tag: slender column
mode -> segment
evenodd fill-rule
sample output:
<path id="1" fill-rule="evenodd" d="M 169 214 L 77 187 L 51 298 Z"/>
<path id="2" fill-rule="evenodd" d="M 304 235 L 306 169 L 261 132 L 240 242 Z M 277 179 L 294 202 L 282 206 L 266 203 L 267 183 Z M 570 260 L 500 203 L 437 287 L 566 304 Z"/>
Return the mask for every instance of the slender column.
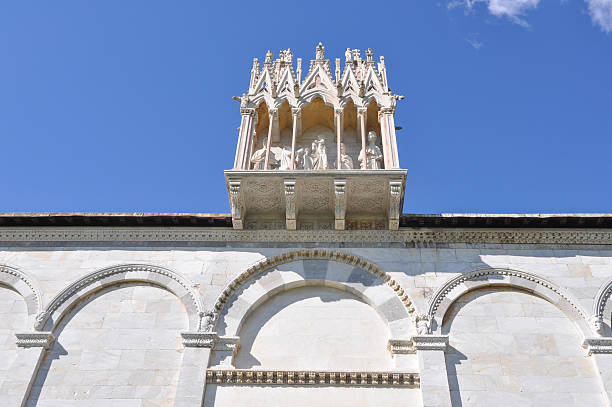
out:
<path id="1" fill-rule="evenodd" d="M 380 122 L 382 144 L 383 150 L 383 156 L 384 168 L 388 169 L 392 168 L 392 153 L 390 143 L 389 131 L 386 119 L 385 113 L 386 109 L 381 109 L 378 114 L 379 124 Z"/>
<path id="2" fill-rule="evenodd" d="M 361 164 L 361 169 L 367 169 L 367 162 L 365 157 L 366 141 L 366 120 L 367 108 L 358 108 L 358 116 L 360 121 L 361 139 L 362 151 L 364 155 L 363 160 Z"/>
<path id="3" fill-rule="evenodd" d="M 337 163 L 336 168 L 339 169 L 341 168 L 341 158 L 340 145 L 342 141 L 343 121 L 343 116 L 344 112 L 343 109 L 335 109 L 336 128 L 337 142 L 336 140 L 337 148 Z"/>
<path id="4" fill-rule="evenodd" d="M 399 161 L 398 157 L 396 135 L 395 130 L 394 115 L 393 110 L 390 109 L 383 112 L 389 136 L 389 143 L 391 152 L 390 159 L 391 168 L 399 168 Z"/>
<path id="5" fill-rule="evenodd" d="M 293 119 L 292 128 L 292 133 L 291 156 L 291 160 L 290 169 L 293 170 L 295 169 L 295 161 L 296 143 L 298 128 L 298 122 L 301 118 L 301 109 L 297 108 L 292 108 L 292 121 Z"/>
<path id="6" fill-rule="evenodd" d="M 234 168 L 237 169 L 249 169 L 249 152 L 254 126 L 254 121 L 256 113 L 255 109 L 249 108 L 241 108 L 241 123 L 238 143 L 236 152 Z"/>
<path id="7" fill-rule="evenodd" d="M 273 128 L 274 118 L 276 111 L 277 110 L 270 110 L 269 113 L 269 120 L 268 137 L 267 142 L 265 159 L 264 164 L 264 169 L 267 170 L 269 169 L 269 158 L 272 139 Z"/>

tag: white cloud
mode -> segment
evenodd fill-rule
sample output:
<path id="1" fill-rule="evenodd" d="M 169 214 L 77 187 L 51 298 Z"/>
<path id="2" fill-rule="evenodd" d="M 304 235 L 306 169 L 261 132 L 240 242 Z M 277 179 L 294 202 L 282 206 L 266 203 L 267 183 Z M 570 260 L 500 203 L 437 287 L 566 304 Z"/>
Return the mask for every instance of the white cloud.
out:
<path id="1" fill-rule="evenodd" d="M 449 10 L 463 7 L 470 13 L 480 2 L 486 6 L 490 14 L 499 17 L 504 17 L 521 26 L 528 27 L 529 25 L 524 18 L 527 12 L 538 7 L 540 0 L 447 0 L 447 7 Z M 592 22 L 596 25 L 600 27 L 602 31 L 608 33 L 612 32 L 612 0 L 585 0 Z"/>
<path id="2" fill-rule="evenodd" d="M 448 9 L 452 9 L 463 6 L 470 11 L 479 3 L 485 3 L 490 13 L 495 16 L 500 17 L 506 17 L 515 23 L 526 27 L 530 25 L 522 18 L 528 10 L 537 8 L 540 0 L 451 0 L 447 5 Z M 612 0 L 598 0 L 601 1 L 612 1 Z"/>
<path id="3" fill-rule="evenodd" d="M 472 33 L 474 34 L 469 34 L 467 38 L 465 38 L 465 41 L 469 43 L 474 49 L 479 50 L 483 45 L 483 43 L 478 39 L 479 35 L 478 33 Z"/>
<path id="4" fill-rule="evenodd" d="M 584 0 L 587 2 L 588 6 L 589 13 L 594 24 L 598 25 L 604 32 L 608 33 L 612 32 L 612 0 Z"/>

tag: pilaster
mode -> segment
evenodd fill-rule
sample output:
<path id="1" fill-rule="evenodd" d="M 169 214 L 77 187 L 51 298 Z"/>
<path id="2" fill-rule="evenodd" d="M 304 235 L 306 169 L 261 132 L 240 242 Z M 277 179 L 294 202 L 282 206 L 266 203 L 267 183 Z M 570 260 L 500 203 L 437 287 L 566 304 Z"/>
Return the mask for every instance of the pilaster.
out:
<path id="1" fill-rule="evenodd" d="M 183 344 L 185 346 L 174 403 L 174 407 L 198 407 L 202 405 L 204 397 L 206 381 L 206 373 L 210 358 L 212 348 L 216 342 L 217 334 L 213 332 L 182 332 Z"/>
<path id="2" fill-rule="evenodd" d="M 334 178 L 334 204 L 335 230 L 345 230 L 346 216 L 346 196 L 345 192 L 346 186 L 346 179 L 342 178 Z"/>
<path id="3" fill-rule="evenodd" d="M 284 179 L 285 204 L 286 208 L 285 214 L 286 222 L 286 230 L 297 230 L 297 218 L 296 195 L 296 179 L 291 178 L 289 179 Z"/>
<path id="4" fill-rule="evenodd" d="M 256 110 L 253 108 L 241 108 L 241 122 L 238 142 L 236 152 L 234 167 L 236 169 L 241 169 L 245 170 L 250 168 L 248 166 L 249 162 L 249 157 L 252 135 L 253 135 L 254 123 L 256 115 Z"/>
<path id="5" fill-rule="evenodd" d="M 451 407 L 450 391 L 447 374 L 445 356 L 445 351 L 448 345 L 448 335 L 420 335 L 412 337 L 413 345 L 416 350 L 419 364 L 423 407 Z"/>
<path id="6" fill-rule="evenodd" d="M 583 343 L 583 346 L 586 350 L 587 354 L 593 358 L 598 372 L 600 382 L 606 401 L 606 405 L 612 405 L 612 337 L 595 337 L 593 338 L 586 338 Z"/>
<path id="7" fill-rule="evenodd" d="M 25 406 L 29 396 L 32 386 L 36 379 L 40 365 L 44 357 L 46 350 L 50 348 L 54 341 L 53 335 L 49 332 L 29 332 L 25 333 L 16 333 L 17 352 L 17 356 L 8 369 L 10 373 L 2 384 L 2 391 L 0 394 L 0 405 L 10 407 Z"/>

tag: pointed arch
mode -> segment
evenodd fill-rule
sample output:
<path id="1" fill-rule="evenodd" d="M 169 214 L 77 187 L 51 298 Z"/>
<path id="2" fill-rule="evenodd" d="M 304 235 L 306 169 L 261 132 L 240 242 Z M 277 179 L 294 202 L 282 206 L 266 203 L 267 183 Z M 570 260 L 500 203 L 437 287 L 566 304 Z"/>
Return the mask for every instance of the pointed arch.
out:
<path id="1" fill-rule="evenodd" d="M 189 331 L 201 330 L 201 321 L 204 311 L 201 299 L 191 282 L 173 271 L 162 267 L 144 264 L 129 264 L 108 267 L 85 275 L 61 291 L 36 318 L 36 330 L 45 330 L 52 331 L 57 327 L 58 323 L 78 302 L 99 290 L 115 284 L 127 282 L 146 282 L 166 289 L 178 297 L 186 308 L 189 318 Z"/>
<path id="2" fill-rule="evenodd" d="M 0 284 L 5 285 L 18 292 L 24 299 L 26 303 L 28 318 L 33 324 L 35 316 L 40 313 L 43 307 L 40 286 L 36 279 L 17 268 L 2 264 L 0 264 Z"/>
<path id="3" fill-rule="evenodd" d="M 463 295 L 475 289 L 490 286 L 503 286 L 514 287 L 536 295 L 546 300 L 565 312 L 576 325 L 585 337 L 591 336 L 591 330 L 589 326 L 587 315 L 583 309 L 571 296 L 549 281 L 533 274 L 518 270 L 495 268 L 487 268 L 473 271 L 452 278 L 439 288 L 430 301 L 428 309 L 428 316 L 432 318 L 432 331 L 439 333 L 442 326 L 442 321 L 447 311 L 454 302 Z"/>
<path id="4" fill-rule="evenodd" d="M 295 288 L 310 285 L 322 285 L 348 291 L 375 308 L 388 325 L 394 339 L 407 338 L 412 332 L 412 314 L 414 310 L 411 300 L 401 285 L 376 265 L 362 258 L 346 253 L 326 250 L 310 249 L 289 252 L 275 257 L 262 260 L 242 273 L 228 284 L 215 303 L 215 319 L 214 326 L 219 334 L 228 337 L 235 337 L 247 316 L 262 303 L 275 294 Z M 311 260 L 323 260 L 340 264 L 345 267 L 328 268 L 324 264 L 317 266 L 305 263 Z M 282 267 L 291 263 L 291 267 Z"/>

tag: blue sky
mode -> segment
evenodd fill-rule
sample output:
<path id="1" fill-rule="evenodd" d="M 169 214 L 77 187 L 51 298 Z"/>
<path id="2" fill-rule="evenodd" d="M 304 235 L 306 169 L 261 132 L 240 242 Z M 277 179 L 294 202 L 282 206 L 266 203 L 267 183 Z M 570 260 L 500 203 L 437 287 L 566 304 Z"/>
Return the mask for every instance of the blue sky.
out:
<path id="1" fill-rule="evenodd" d="M 392 91 L 406 96 L 396 111 L 400 163 L 408 172 L 404 213 L 476 212 L 497 213 L 546 212 L 612 212 L 612 0 L 459 0 L 378 2 L 256 2 L 130 1 L 3 2 L 0 8 L 0 132 L 2 152 L 0 163 L 0 211 L 45 211 L 229 212 L 223 170 L 232 167 L 240 115 L 238 103 L 230 98 L 247 90 L 252 57 L 263 58 L 267 48 L 274 52 L 291 47 L 296 57 L 312 60 L 316 43 L 323 41 L 328 58 L 342 57 L 346 48 L 373 48 L 376 57 L 384 54 Z"/>

